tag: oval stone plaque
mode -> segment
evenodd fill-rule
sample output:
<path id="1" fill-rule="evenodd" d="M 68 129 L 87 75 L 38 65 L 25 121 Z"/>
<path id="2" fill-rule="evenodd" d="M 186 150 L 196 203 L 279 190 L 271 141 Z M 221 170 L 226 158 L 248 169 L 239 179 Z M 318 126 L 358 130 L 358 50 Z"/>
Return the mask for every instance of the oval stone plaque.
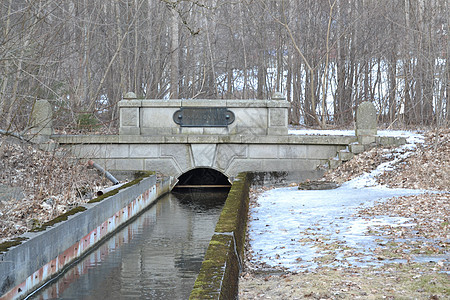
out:
<path id="1" fill-rule="evenodd" d="M 182 127 L 225 127 L 233 123 L 235 119 L 234 113 L 226 108 L 220 107 L 183 107 L 174 113 L 173 118 L 174 122 Z"/>

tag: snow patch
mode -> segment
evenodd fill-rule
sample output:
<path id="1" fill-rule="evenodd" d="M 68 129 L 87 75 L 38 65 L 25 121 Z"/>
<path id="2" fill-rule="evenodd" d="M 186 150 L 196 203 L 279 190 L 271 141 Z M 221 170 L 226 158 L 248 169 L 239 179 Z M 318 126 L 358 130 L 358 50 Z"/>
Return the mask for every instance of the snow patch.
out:
<path id="1" fill-rule="evenodd" d="M 419 133 L 410 131 L 394 130 L 377 130 L 377 136 L 383 137 L 403 137 L 407 139 L 407 144 L 411 144 L 413 145 L 417 143 L 424 143 L 424 136 Z M 324 135 L 347 136 L 355 136 L 355 130 L 326 130 L 308 129 L 304 128 L 298 129 L 291 128 L 288 130 L 288 134 L 293 135 Z"/>
<path id="2" fill-rule="evenodd" d="M 327 254 L 316 247 L 317 243 L 322 244 L 325 249 L 332 243 L 345 244 L 349 247 L 354 247 L 365 253 L 366 248 L 375 245 L 375 238 L 366 235 L 369 227 L 378 224 L 400 226 L 408 221 L 404 218 L 389 218 L 366 220 L 361 220 L 353 216 L 361 207 L 373 205 L 375 201 L 396 196 L 409 195 L 420 193 L 418 190 L 390 189 L 383 187 L 361 187 L 356 189 L 351 185 L 343 185 L 337 189 L 331 190 L 307 191 L 300 191 L 296 187 L 275 189 L 263 193 L 258 199 L 259 206 L 251 208 L 250 212 L 252 219 L 249 225 L 250 244 L 254 252 L 254 259 L 274 267 L 282 267 L 292 271 L 299 271 L 316 267 L 316 260 Z"/>
<path id="3" fill-rule="evenodd" d="M 354 215 L 362 208 L 372 206 L 375 202 L 394 197 L 421 194 L 425 190 L 397 189 L 391 189 L 377 184 L 376 177 L 385 171 L 392 169 L 395 163 L 411 155 L 411 150 L 415 149 L 417 143 L 423 143 L 423 136 L 417 134 L 405 132 L 388 132 L 397 136 L 401 134 L 408 138 L 408 144 L 398 148 L 392 155 L 393 160 L 379 165 L 374 171 L 362 175 L 333 190 L 299 190 L 295 187 L 280 188 L 267 191 L 260 195 L 257 201 L 258 205 L 250 209 L 251 220 L 249 224 L 249 232 L 250 244 L 253 251 L 253 260 L 275 267 L 279 267 L 296 272 L 314 269 L 325 260 L 329 260 L 328 265 L 374 265 L 382 263 L 373 254 L 370 250 L 376 249 L 378 237 L 367 234 L 372 226 L 413 226 L 410 219 L 383 216 L 362 218 Z M 317 133 L 319 131 L 295 130 L 296 134 L 303 132 Z M 383 130 L 380 134 L 389 134 Z M 332 134 L 336 131 L 326 131 Z M 352 250 L 352 255 L 347 254 Z"/>

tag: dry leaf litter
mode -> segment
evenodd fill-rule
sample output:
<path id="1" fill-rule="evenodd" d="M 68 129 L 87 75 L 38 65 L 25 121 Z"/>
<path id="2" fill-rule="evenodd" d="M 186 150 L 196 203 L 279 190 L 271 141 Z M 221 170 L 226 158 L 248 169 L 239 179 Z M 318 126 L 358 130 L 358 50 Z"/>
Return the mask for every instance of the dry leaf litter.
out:
<path id="1" fill-rule="evenodd" d="M 16 191 L 12 194 L 4 193 L 0 200 L 0 243 L 15 237 L 40 225 L 91 199 L 96 191 L 110 184 L 106 179 L 101 177 L 97 172 L 88 169 L 86 164 L 83 164 L 60 149 L 50 152 L 40 150 L 34 145 L 11 138 L 0 137 L 0 186 L 3 191 Z"/>

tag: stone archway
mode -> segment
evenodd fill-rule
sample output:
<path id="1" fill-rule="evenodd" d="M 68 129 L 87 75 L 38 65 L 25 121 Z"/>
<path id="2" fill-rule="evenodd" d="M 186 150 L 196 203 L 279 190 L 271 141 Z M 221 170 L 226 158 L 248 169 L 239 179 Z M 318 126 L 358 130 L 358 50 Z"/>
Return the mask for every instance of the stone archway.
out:
<path id="1" fill-rule="evenodd" d="M 211 168 L 195 168 L 188 171 L 179 176 L 177 186 L 229 186 L 231 185 L 228 177 L 219 171 Z"/>

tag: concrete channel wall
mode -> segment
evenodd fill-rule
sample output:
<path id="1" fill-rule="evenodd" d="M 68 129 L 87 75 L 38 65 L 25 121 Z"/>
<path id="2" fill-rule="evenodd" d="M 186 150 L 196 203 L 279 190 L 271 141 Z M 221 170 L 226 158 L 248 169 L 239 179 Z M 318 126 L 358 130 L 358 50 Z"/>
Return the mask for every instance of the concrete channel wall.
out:
<path id="1" fill-rule="evenodd" d="M 241 173 L 234 181 L 215 229 L 215 232 L 211 240 L 208 248 L 200 271 L 195 283 L 189 299 L 237 299 L 238 291 L 238 280 L 242 265 L 241 264 L 244 258 L 244 251 L 249 205 L 249 192 L 253 177 L 253 173 Z"/>
<path id="2" fill-rule="evenodd" d="M 23 298 L 65 269 L 71 264 L 85 255 L 101 241 L 112 234 L 142 212 L 162 195 L 169 192 L 172 182 L 171 177 L 158 181 L 154 175 L 137 180 L 128 186 L 124 185 L 117 191 L 113 191 L 111 197 L 107 194 L 97 202 L 90 203 L 82 206 L 78 213 L 67 217 L 67 221 L 62 221 L 47 227 L 40 232 L 28 232 L 22 236 L 26 240 L 19 245 L 11 248 L 0 254 L 0 299 L 19 299 Z"/>

